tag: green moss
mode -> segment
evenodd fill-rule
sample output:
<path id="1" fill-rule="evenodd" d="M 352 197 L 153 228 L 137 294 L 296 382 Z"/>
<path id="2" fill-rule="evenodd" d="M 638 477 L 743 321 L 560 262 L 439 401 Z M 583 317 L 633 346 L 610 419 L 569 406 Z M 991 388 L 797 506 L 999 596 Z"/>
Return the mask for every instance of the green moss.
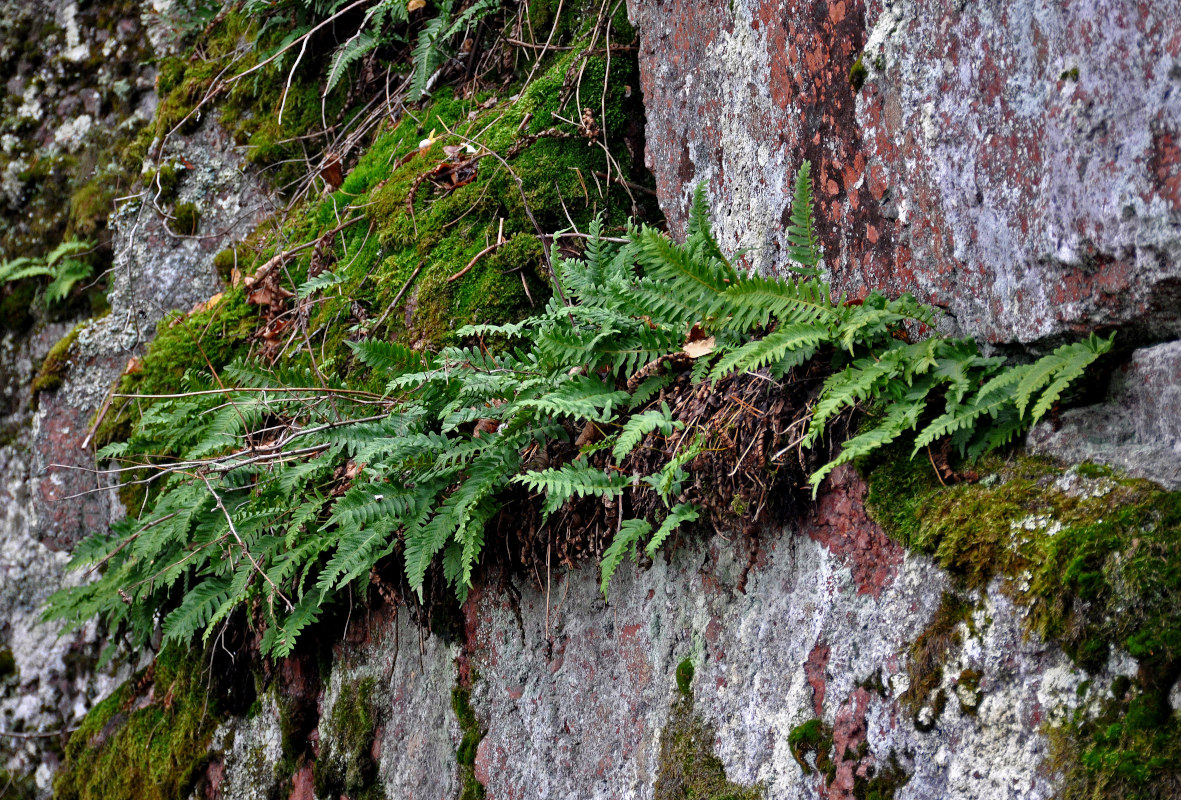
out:
<path id="1" fill-rule="evenodd" d="M 1084 465 L 1069 472 L 1038 458 L 985 461 L 980 482 L 943 488 L 926 483 L 909 499 L 895 496 L 904 465 L 885 463 L 869 472 L 870 496 L 877 490 L 878 502 L 866 504 L 889 530 L 905 532 L 905 540 L 933 557 L 967 587 L 984 587 L 996 576 L 1027 581 L 1019 591 L 1007 584 L 1015 599 L 1026 606 L 1030 632 L 1059 644 L 1080 667 L 1092 673 L 1104 669 L 1113 645 L 1130 654 L 1139 664 L 1135 679 L 1121 682 L 1103 703 L 1102 722 L 1080 718 L 1054 731 L 1060 769 L 1067 775 L 1065 797 L 1148 797 L 1166 794 L 1181 781 L 1181 761 L 1175 749 L 1181 731 L 1164 698 L 1181 673 L 1181 576 L 1181 492 L 1168 492 L 1149 482 L 1119 477 L 1106 468 Z M 912 663 L 933 668 L 941 660 L 935 631 L 912 649 Z M 919 667 L 914 701 L 929 697 L 931 672 Z"/>
<path id="2" fill-rule="evenodd" d="M 827 771 L 831 762 L 831 753 L 833 741 L 831 728 L 819 719 L 811 719 L 797 726 L 790 731 L 788 738 L 789 747 L 795 759 L 800 765 L 806 775 L 812 775 L 813 769 L 806 758 L 812 755 L 817 769 L 822 772 Z"/>
<path id="3" fill-rule="evenodd" d="M 103 800 L 116 797 L 138 800 L 168 800 L 189 795 L 207 762 L 210 739 L 219 719 L 216 700 L 210 697 L 200 653 L 170 647 L 160 653 L 149 674 L 141 673 L 91 710 L 66 746 L 63 763 L 54 780 L 54 796 L 60 800 Z"/>
<path id="4" fill-rule="evenodd" d="M 218 252 L 213 259 L 213 263 L 219 277 L 224 283 L 231 283 L 233 270 L 238 269 L 240 273 L 246 262 L 245 254 L 240 247 L 234 246 Z"/>
<path id="5" fill-rule="evenodd" d="M 889 448 L 884 454 L 866 468 L 868 490 L 865 502 L 866 511 L 894 539 L 905 546 L 910 546 L 920 530 L 920 512 L 926 499 L 940 486 L 934 470 L 925 458 L 911 458 L 899 448 Z"/>
<path id="6" fill-rule="evenodd" d="M 692 680 L 692 663 L 687 659 L 679 664 L 676 671 L 678 693 L 673 701 L 668 724 L 662 734 L 657 776 L 653 793 L 654 800 L 757 800 L 765 795 L 762 785 L 742 786 L 727 779 L 724 766 L 714 752 L 715 731 L 694 711 L 694 698 L 688 688 Z"/>
<path id="7" fill-rule="evenodd" d="M 12 773 L 0 767 L 0 786 L 5 787 L 4 800 L 35 800 L 39 796 L 34 777 L 30 775 L 23 775 Z"/>
<path id="8" fill-rule="evenodd" d="M 891 752 L 885 766 L 869 772 L 865 775 L 855 774 L 854 779 L 853 796 L 859 800 L 893 800 L 898 790 L 902 788 L 909 780 L 909 774 L 904 771 L 895 753 Z"/>
<path id="9" fill-rule="evenodd" d="M 859 92 L 868 76 L 868 71 L 860 55 L 850 68 L 848 76 L 850 84 L 853 88 L 854 92 Z"/>
<path id="10" fill-rule="evenodd" d="M 452 707 L 457 719 L 462 735 L 461 742 L 456 754 L 460 785 L 460 800 L 478 800 L 486 795 L 484 788 L 475 777 L 474 768 L 478 747 L 485 733 L 479 724 L 471 704 L 470 689 L 460 686 L 452 689 Z"/>
<path id="11" fill-rule="evenodd" d="M 41 392 L 54 391 L 61 385 L 64 376 L 71 366 L 69 353 L 78 336 L 82 325 L 78 325 L 52 347 L 45 357 L 37 374 L 31 383 L 31 391 L 34 397 Z"/>
<path id="12" fill-rule="evenodd" d="M 168 222 L 170 229 L 178 235 L 192 236 L 197 234 L 201 215 L 200 211 L 196 204 L 191 202 L 185 202 L 176 205 Z"/>
<path id="13" fill-rule="evenodd" d="M 72 236 L 79 238 L 88 239 L 93 237 L 106 227 L 106 221 L 113 208 L 116 195 L 113 185 L 104 174 L 101 179 L 94 179 L 83 184 L 71 194 L 67 237 Z"/>
<path id="14" fill-rule="evenodd" d="M 375 800 L 385 796 L 377 777 L 377 766 L 372 753 L 376 727 L 376 719 L 373 705 L 376 682 L 374 678 L 367 677 L 354 684 L 344 683 L 330 713 L 327 729 L 332 733 L 324 738 L 321 752 L 314 765 L 314 778 L 317 796 L 335 797 L 346 794 L 355 800 Z"/>
<path id="15" fill-rule="evenodd" d="M 1071 81 L 1076 82 L 1079 80 L 1080 74 L 1079 68 L 1076 66 L 1063 71 L 1060 75 L 1058 80 L 1063 81 Z"/>
<path id="16" fill-rule="evenodd" d="M 943 592 L 940 604 L 928 625 L 911 646 L 908 656 L 907 669 L 909 684 L 901 699 L 910 709 L 916 720 L 929 717 L 932 710 L 936 710 L 935 718 L 923 723 L 921 729 L 930 730 L 946 702 L 946 695 L 939 687 L 943 680 L 943 666 L 950 650 L 960 644 L 959 624 L 970 621 L 972 606 L 966 600 L 948 592 Z"/>
<path id="17" fill-rule="evenodd" d="M 692 686 L 695 670 L 691 659 L 687 658 L 678 664 L 676 671 L 676 681 L 678 689 L 683 696 L 690 696 L 692 693 Z"/>
<path id="18" fill-rule="evenodd" d="M 6 647 L 0 650 L 0 682 L 5 682 L 10 679 L 19 680 L 19 671 L 13 654 L 10 648 Z"/>
<path id="19" fill-rule="evenodd" d="M 161 203 L 171 202 L 175 197 L 181 181 L 183 167 L 178 167 L 175 163 L 167 162 L 160 166 L 156 173 L 149 177 L 145 182 L 147 190 L 151 193 L 157 193 L 156 202 Z"/>
<path id="20" fill-rule="evenodd" d="M 19 335 L 30 329 L 36 320 L 34 312 L 37 290 L 37 283 L 33 280 L 27 279 L 18 282 L 0 285 L 0 332 L 11 332 Z"/>

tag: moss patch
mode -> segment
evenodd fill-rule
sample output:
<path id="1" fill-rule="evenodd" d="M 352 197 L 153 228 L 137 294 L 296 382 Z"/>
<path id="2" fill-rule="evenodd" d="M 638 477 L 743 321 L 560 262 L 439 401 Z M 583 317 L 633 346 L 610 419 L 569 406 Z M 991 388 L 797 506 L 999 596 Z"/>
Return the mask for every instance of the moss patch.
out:
<path id="1" fill-rule="evenodd" d="M 70 350 L 77 339 L 81 326 L 77 326 L 51 348 L 44 359 L 38 373 L 34 378 L 31 384 L 31 392 L 35 398 L 40 392 L 56 390 L 61 384 L 64 377 L 71 365 L 69 357 Z"/>
<path id="2" fill-rule="evenodd" d="M 167 800 L 188 796 L 195 786 L 209 757 L 208 750 L 213 731 L 220 720 L 215 699 L 210 696 L 202 666 L 200 654 L 170 647 L 160 653 L 153 667 L 137 676 L 91 710 L 66 746 L 63 764 L 54 781 L 54 796 L 60 800 L 103 800 L 116 797 L 143 800 Z"/>
<path id="3" fill-rule="evenodd" d="M 811 719 L 797 726 L 790 731 L 788 738 L 789 747 L 795 759 L 802 769 L 805 775 L 811 775 L 814 769 L 826 773 L 831 767 L 832 729 L 820 719 Z M 812 763 L 808 763 L 810 756 Z"/>
<path id="4" fill-rule="evenodd" d="M 757 800 L 765 795 L 762 785 L 744 786 L 727 780 L 724 766 L 714 752 L 715 732 L 694 710 L 694 701 L 691 691 L 686 691 L 692 680 L 692 664 L 686 660 L 678 666 L 676 674 L 678 693 L 673 701 L 668 725 L 662 735 L 658 772 L 653 794 L 654 800 Z M 688 669 L 683 669 L 688 662 Z"/>
<path id="5" fill-rule="evenodd" d="M 377 778 L 377 766 L 372 753 L 376 730 L 376 717 L 373 705 L 376 680 L 369 676 L 356 683 L 344 683 L 331 711 L 327 728 L 332 733 L 324 739 L 323 749 L 314 766 L 314 777 L 317 797 L 334 797 L 346 795 L 355 800 L 377 800 L 386 796 Z"/>
<path id="6" fill-rule="evenodd" d="M 1020 458 L 985 461 L 980 482 L 943 488 L 921 476 L 920 466 L 886 462 L 869 471 L 870 511 L 893 536 L 932 556 L 966 587 L 981 588 L 997 575 L 1009 579 L 1004 587 L 1027 608 L 1030 632 L 1059 644 L 1078 665 L 1091 673 L 1103 670 L 1113 645 L 1129 653 L 1138 662 L 1137 676 L 1104 704 L 1098 720 L 1077 719 L 1055 730 L 1059 767 L 1066 776 L 1066 797 L 1145 797 L 1169 795 L 1181 782 L 1181 762 L 1174 744 L 1181 739 L 1178 718 L 1166 700 L 1170 689 L 1181 674 L 1181 502 L 1181 492 L 1168 492 L 1149 482 L 1119 477 L 1106 468 L 1085 466 L 1068 472 L 1042 459 Z M 922 645 L 931 654 L 913 662 L 937 663 L 934 633 Z"/>
<path id="7" fill-rule="evenodd" d="M 189 236 L 197 235 L 201 216 L 198 206 L 190 201 L 176 205 L 168 222 L 170 229 L 178 235 Z"/>
<path id="8" fill-rule="evenodd" d="M 455 687 L 452 691 L 452 706 L 462 733 L 461 742 L 456 754 L 460 787 L 459 800 L 479 800 L 485 796 L 485 790 L 475 777 L 474 768 L 478 747 L 486 732 L 481 728 L 471 705 L 470 689 L 463 687 Z"/>
<path id="9" fill-rule="evenodd" d="M 907 663 L 909 685 L 901 699 L 910 709 L 920 730 L 930 730 L 934 725 L 946 702 L 946 695 L 939 687 L 943 680 L 943 666 L 950 650 L 960 645 L 959 625 L 970 620 L 971 606 L 966 600 L 946 591 L 941 597 L 940 604 L 928 625 L 911 646 Z"/>

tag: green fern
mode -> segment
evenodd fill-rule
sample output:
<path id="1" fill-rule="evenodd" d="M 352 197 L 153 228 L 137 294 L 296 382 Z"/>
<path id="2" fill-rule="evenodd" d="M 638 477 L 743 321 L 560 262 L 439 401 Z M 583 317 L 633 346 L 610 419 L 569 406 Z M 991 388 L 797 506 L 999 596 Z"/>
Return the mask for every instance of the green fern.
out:
<path id="1" fill-rule="evenodd" d="M 805 159 L 797 173 L 791 209 L 790 222 L 787 232 L 788 248 L 788 257 L 798 265 L 793 271 L 810 278 L 818 277 L 820 272 L 817 266 L 823 259 L 814 223 L 811 178 L 811 162 Z"/>
<path id="2" fill-rule="evenodd" d="M 187 396 L 146 401 L 131 437 L 102 449 L 98 458 L 154 473 L 153 491 L 140 516 L 96 533 L 75 548 L 74 568 L 101 567 L 98 580 L 54 594 L 46 614 L 78 627 L 98 615 L 134 649 L 150 642 L 159 619 L 170 642 L 212 635 L 235 609 L 249 607 L 263 630 L 262 652 L 276 657 L 292 652 L 300 633 L 384 558 L 400 559 L 409 586 L 422 597 L 428 574 L 439 575 L 460 599 L 466 597 L 486 544 L 486 525 L 521 487 L 538 496 L 545 515 L 592 497 L 608 500 L 620 510 L 648 508 L 652 519 L 623 519 L 602 557 L 602 591 L 628 553 L 653 557 L 676 529 L 702 515 L 682 497 L 712 443 L 702 428 L 688 435 L 670 407 L 668 392 L 709 391 L 686 384 L 730 381 L 737 372 L 773 381 L 807 365 L 810 376 L 829 374 L 814 401 L 803 447 L 815 446 L 841 415 L 864 410 L 864 427 L 809 478 L 814 493 L 832 470 L 891 443 L 908 441 L 917 452 L 945 437 L 969 458 L 1004 444 L 1044 416 L 1113 341 L 1108 337 L 1064 346 L 1031 364 L 1007 368 L 966 339 L 908 339 L 935 315 L 908 295 L 892 299 L 873 292 L 859 305 L 845 305 L 819 279 L 746 277 L 735 270 L 710 232 L 704 191 L 698 187 L 684 245 L 651 228 L 631 229 L 623 246 L 608 245 L 596 220 L 582 259 L 554 257 L 555 270 L 567 292 L 532 317 L 513 324 L 467 326 L 457 336 L 514 342 L 515 351 L 456 345 L 429 356 L 396 343 L 370 340 L 350 344 L 368 384 L 388 387 L 380 398 L 303 365 L 232 362 L 216 379 L 194 368 L 186 375 Z M 792 257 L 806 272 L 822 260 L 810 210 L 810 177 L 806 165 L 797 177 L 789 239 Z M 484 0 L 452 19 L 449 1 L 419 37 L 432 51 L 416 64 L 416 80 L 424 81 L 450 38 L 496 5 Z M 608 436 L 541 469 L 530 469 L 525 457 L 571 453 L 570 438 L 591 424 Z M 304 297 L 355 277 L 343 267 L 302 284 Z M 694 326 L 713 337 L 713 350 L 690 359 L 683 349 Z M 655 435 L 673 441 L 668 453 L 635 449 Z M 0 274 L 10 277 L 50 264 L 8 263 Z M 77 255 L 73 246 L 53 255 L 55 268 Z"/>

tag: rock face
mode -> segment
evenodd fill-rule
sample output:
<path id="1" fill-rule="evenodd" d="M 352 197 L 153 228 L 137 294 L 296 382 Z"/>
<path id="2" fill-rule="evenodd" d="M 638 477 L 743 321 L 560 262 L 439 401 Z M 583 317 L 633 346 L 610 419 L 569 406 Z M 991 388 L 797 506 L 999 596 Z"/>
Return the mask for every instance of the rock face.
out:
<path id="1" fill-rule="evenodd" d="M 1092 406 L 1068 410 L 1061 415 L 1058 425 L 1042 424 L 1028 435 L 1028 445 L 1033 452 L 1045 453 L 1068 462 L 1094 461 L 1114 465 L 1130 474 L 1148 478 L 1170 488 L 1181 488 L 1181 415 L 1177 411 L 1181 406 L 1181 341 L 1136 350 L 1125 365 L 1113 375 L 1106 401 Z"/>
<path id="2" fill-rule="evenodd" d="M 855 296 L 870 287 L 911 293 L 946 308 L 958 330 L 994 342 L 1032 342 L 1068 332 L 1119 326 L 1128 335 L 1160 340 L 1181 334 L 1181 53 L 1181 18 L 1166 4 L 1113 0 L 1027 0 L 963 4 L 940 0 L 710 3 L 693 0 L 631 0 L 628 10 L 642 32 L 641 73 L 648 114 L 647 161 L 656 176 L 661 205 L 675 227 L 683 223 L 693 185 L 705 181 L 723 248 L 750 247 L 749 265 L 767 273 L 782 270 L 793 175 L 802 159 L 811 159 L 827 267 L 837 288 Z"/>
<path id="3" fill-rule="evenodd" d="M 115 216 L 115 260 L 109 297 L 111 313 L 84 324 L 70 353 L 70 375 L 59 391 L 44 394 L 35 421 L 34 445 L 41 477 L 36 482 L 36 535 L 52 547 L 69 549 L 81 537 L 109 522 L 112 514 L 120 515 L 116 500 L 97 483 L 90 449 L 85 446 L 97 413 L 119 375 L 155 335 L 157 323 L 172 310 L 186 311 L 219 291 L 220 284 L 212 262 L 215 254 L 229 243 L 243 238 L 270 209 L 267 193 L 237 167 L 239 158 L 227 134 L 212 120 L 178 146 L 191 155 L 177 199 L 200 204 L 201 218 L 197 236 L 177 236 L 152 208 L 148 195 Z"/>
<path id="4" fill-rule="evenodd" d="M 320 759 L 346 739 L 340 708 L 363 692 L 376 738 L 363 756 L 376 759 L 376 784 L 390 797 L 454 797 L 461 732 L 449 707 L 451 686 L 471 680 L 473 709 L 485 733 L 475 753 L 474 774 L 492 800 L 524 798 L 653 798 L 664 768 L 661 744 L 683 734 L 670 712 L 678 693 L 677 666 L 687 659 L 696 669 L 689 688 L 697 714 L 730 781 L 763 788 L 766 798 L 863 797 L 867 776 L 890 782 L 901 798 L 1047 798 L 1055 795 L 1055 775 L 1039 769 L 1049 746 L 1039 728 L 1104 695 L 1114 676 L 1134 671 L 1134 662 L 1117 660 L 1097 679 L 1076 669 L 1060 650 L 1025 636 L 1024 612 L 994 583 L 970 619 L 954 625 L 941 677 L 915 708 L 902 699 L 909 685 L 907 656 L 911 643 L 931 624 L 950 581 L 927 558 L 908 555 L 863 515 L 863 486 L 851 471 L 842 471 L 834 488 L 812 515 L 796 526 L 769 533 L 750 548 L 720 536 L 685 544 L 647 569 L 621 568 L 604 604 L 594 567 L 553 573 L 548 587 L 531 578 L 478 587 L 463 608 L 466 646 L 444 645 L 438 637 L 421 640 L 405 619 L 380 615 L 366 623 L 365 643 L 340 647 L 321 704 Z M 243 781 L 262 791 L 249 757 L 274 747 L 279 711 L 265 704 L 262 717 L 238 724 L 226 760 L 222 797 L 241 797 Z M 831 778 L 825 782 L 814 753 L 792 754 L 792 731 L 816 718 L 831 726 Z"/>
<path id="5" fill-rule="evenodd" d="M 870 783 L 882 798 L 1049 798 L 1058 790 L 1044 727 L 1096 703 L 1137 665 L 1117 652 L 1098 675 L 1084 675 L 1058 647 L 1028 635 L 1019 579 L 970 593 L 971 612 L 948 626 L 938 674 L 916 690 L 909 658 L 916 640 L 937 623 L 951 578 L 928 558 L 904 550 L 865 515 L 863 483 L 841 469 L 809 515 L 754 539 L 721 534 L 680 542 L 648 568 L 621 567 L 604 602 L 593 565 L 536 576 L 483 575 L 462 608 L 455 639 L 426 635 L 403 608 L 358 609 L 324 663 L 282 662 L 250 717 L 229 717 L 215 734 L 201 796 L 323 798 L 368 791 L 400 798 L 456 797 L 479 782 L 489 798 L 659 798 L 670 780 L 667 750 L 694 730 L 725 779 L 777 798 L 866 798 Z M 1143 346 L 1118 368 L 1103 404 L 1065 412 L 1031 436 L 1031 446 L 1069 461 L 1100 459 L 1174 487 L 1181 486 L 1181 342 L 1181 294 L 1181 17 L 1168 5 L 1112 0 L 898 0 L 788 1 L 630 0 L 629 13 L 639 27 L 649 163 L 670 225 L 682 228 L 694 185 L 706 181 L 717 234 L 726 250 L 745 246 L 748 266 L 768 273 L 784 270 L 786 224 L 795 169 L 811 159 L 827 270 L 841 292 L 908 291 L 948 309 L 950 327 L 1000 345 L 1051 343 L 1085 330 L 1119 328 L 1120 341 Z M 270 212 L 264 188 L 238 170 L 235 149 L 209 119 L 182 145 L 188 164 L 176 200 L 201 207 L 197 236 L 177 237 L 144 200 L 116 217 L 110 315 L 83 323 L 66 353 L 61 386 L 31 406 L 26 388 L 51 345 L 72 327 L 61 322 L 3 342 L 0 480 L 0 733 L 67 728 L 128 675 L 92 670 L 102 640 L 93 628 L 65 641 L 36 620 L 47 595 L 65 582 L 69 547 L 123 512 L 109 487 L 97 481 L 85 440 L 111 386 L 167 313 L 204 301 L 219 288 L 211 257 Z M 34 795 L 48 796 L 60 741 L 0 738 L 3 768 Z M 39 129 L 40 146 L 69 154 L 95 120 L 82 97 Z M 22 201 L 25 154 L 9 141 L 2 188 L 13 209 Z M 168 46 L 165 27 L 141 21 L 114 29 L 111 48 L 147 29 L 159 50 Z M 155 105 L 145 82 L 124 111 L 143 116 Z M 30 91 L 22 78 L 8 87 L 10 106 Z M 292 728 L 292 702 L 310 717 Z M 78 4 L 52 3 L 63 20 Z"/>

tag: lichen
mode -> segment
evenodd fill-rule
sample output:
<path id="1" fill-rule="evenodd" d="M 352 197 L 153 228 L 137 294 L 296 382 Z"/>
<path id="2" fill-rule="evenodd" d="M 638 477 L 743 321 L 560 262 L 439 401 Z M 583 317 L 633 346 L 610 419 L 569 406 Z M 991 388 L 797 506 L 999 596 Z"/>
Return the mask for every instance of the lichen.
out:
<path id="1" fill-rule="evenodd" d="M 678 665 L 675 676 L 678 690 L 672 702 L 668 724 L 662 733 L 657 777 L 653 793 L 654 800 L 757 800 L 765 795 L 762 785 L 743 786 L 727 779 L 724 766 L 714 751 L 715 732 L 695 711 L 693 694 L 688 688 L 691 684 L 693 675 L 692 662 L 685 660 Z"/>

